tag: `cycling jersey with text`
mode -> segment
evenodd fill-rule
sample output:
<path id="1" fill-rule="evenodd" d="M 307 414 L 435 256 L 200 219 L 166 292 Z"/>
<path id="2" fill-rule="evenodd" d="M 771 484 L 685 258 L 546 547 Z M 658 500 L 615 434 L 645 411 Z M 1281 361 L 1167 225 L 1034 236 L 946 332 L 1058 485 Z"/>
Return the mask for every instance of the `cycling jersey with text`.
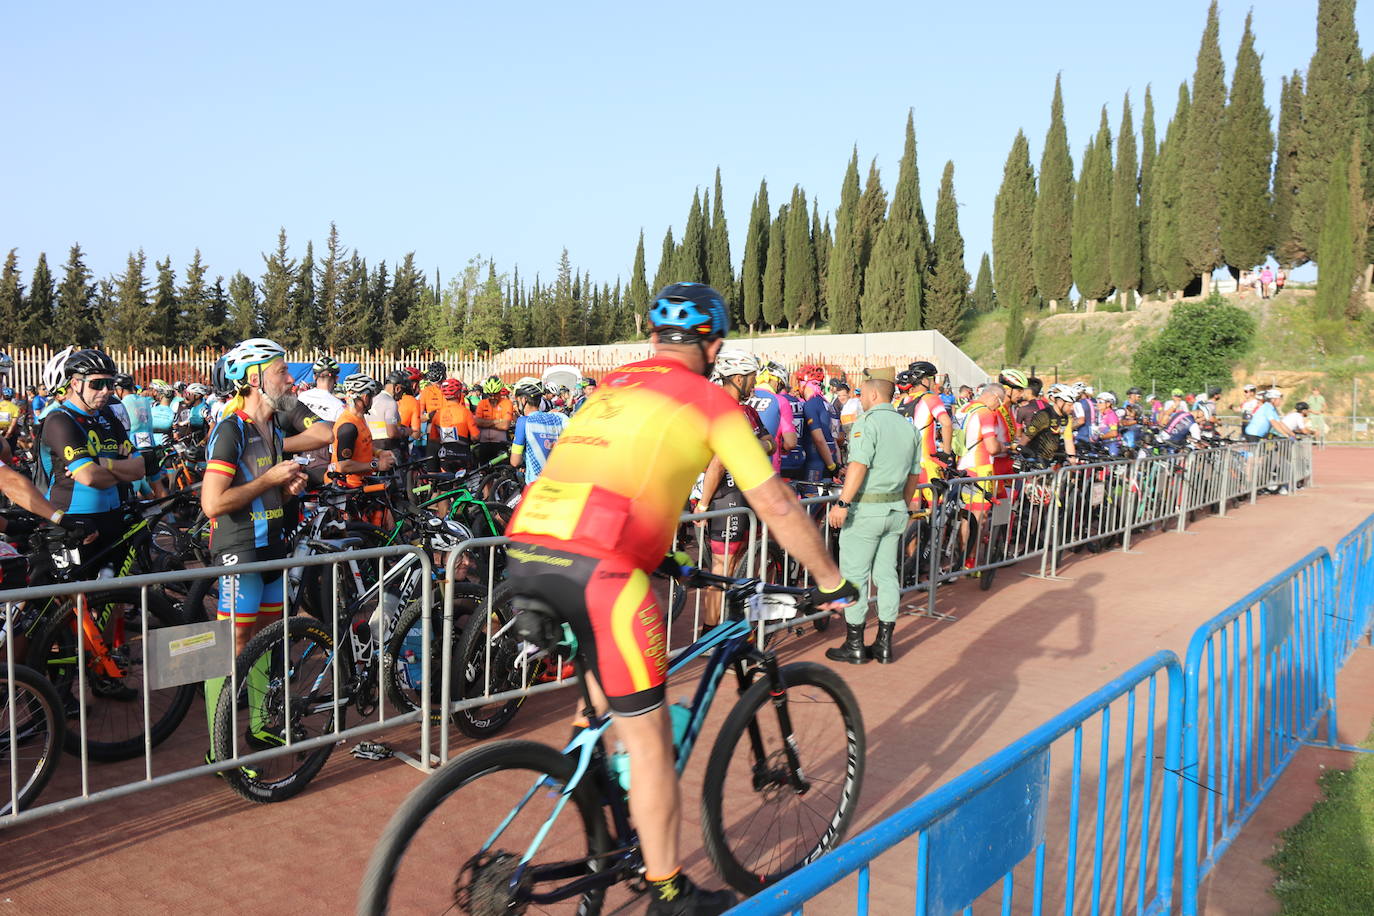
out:
<path id="1" fill-rule="evenodd" d="M 94 514 L 118 509 L 121 504 L 120 487 L 95 488 L 79 483 L 73 475 L 83 467 L 107 459 L 127 458 L 135 451 L 124 426 L 108 407 L 92 415 L 81 410 L 69 402 L 61 402 L 51 411 L 43 422 L 40 458 L 49 484 L 46 497 L 64 511 L 74 514 Z"/>
<path id="2" fill-rule="evenodd" d="M 268 437 L 263 436 L 257 424 L 241 409 L 224 417 L 212 430 L 206 448 L 207 459 L 206 474 L 229 478 L 231 487 L 240 486 L 250 482 L 279 462 L 283 453 L 283 436 L 274 420 Z M 211 519 L 211 548 L 214 553 L 236 555 L 241 552 L 256 550 L 258 560 L 281 555 L 286 524 L 283 493 L 280 488 L 271 488 L 258 495 L 250 504 L 236 511 Z"/>

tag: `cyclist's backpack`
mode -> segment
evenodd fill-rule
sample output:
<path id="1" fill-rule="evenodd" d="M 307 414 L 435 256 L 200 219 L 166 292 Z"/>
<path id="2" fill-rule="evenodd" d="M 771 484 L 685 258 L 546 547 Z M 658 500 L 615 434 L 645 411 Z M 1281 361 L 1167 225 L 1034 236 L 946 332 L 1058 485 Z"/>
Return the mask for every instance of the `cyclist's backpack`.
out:
<path id="1" fill-rule="evenodd" d="M 976 401 L 970 403 L 965 410 L 957 412 L 951 412 L 951 416 L 955 418 L 956 433 L 952 438 L 952 452 L 957 459 L 962 459 L 967 452 L 967 438 L 965 430 L 968 420 L 977 410 L 991 410 L 984 404 Z"/>

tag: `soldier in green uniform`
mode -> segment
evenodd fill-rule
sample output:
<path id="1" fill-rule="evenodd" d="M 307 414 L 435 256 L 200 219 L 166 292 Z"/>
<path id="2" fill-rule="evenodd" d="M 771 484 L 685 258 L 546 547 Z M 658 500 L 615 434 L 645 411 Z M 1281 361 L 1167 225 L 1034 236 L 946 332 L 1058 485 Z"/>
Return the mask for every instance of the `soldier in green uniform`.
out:
<path id="1" fill-rule="evenodd" d="M 862 384 L 859 396 L 863 412 L 853 424 L 849 442 L 849 460 L 840 497 L 828 514 L 831 526 L 840 528 L 840 573 L 859 589 L 860 600 L 846 609 L 846 635 L 844 644 L 826 651 L 828 659 L 860 665 L 872 657 L 881 663 L 893 662 L 892 639 L 899 602 L 898 553 L 910 506 L 917 487 L 918 436 L 912 424 L 892 407 L 893 382 L 881 379 L 870 379 Z M 877 585 L 878 634 L 875 642 L 867 648 L 863 642 L 870 578 Z"/>

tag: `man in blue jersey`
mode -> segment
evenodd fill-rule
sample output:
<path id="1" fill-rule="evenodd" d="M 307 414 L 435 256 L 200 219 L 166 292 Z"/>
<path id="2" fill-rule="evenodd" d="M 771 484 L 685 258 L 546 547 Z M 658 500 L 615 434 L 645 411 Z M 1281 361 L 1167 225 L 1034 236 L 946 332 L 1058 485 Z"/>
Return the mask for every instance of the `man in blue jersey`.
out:
<path id="1" fill-rule="evenodd" d="M 568 417 L 560 413 L 541 410 L 543 390 L 537 379 L 523 377 L 516 385 L 514 392 L 518 414 L 513 435 L 510 461 L 514 467 L 524 467 L 526 485 L 533 483 L 545 465 L 548 455 L 567 423 Z"/>
<path id="2" fill-rule="evenodd" d="M 803 396 L 802 409 L 803 429 L 801 435 L 805 454 L 804 479 L 809 482 L 816 483 L 834 478 L 838 470 L 830 409 L 822 393 L 819 380 L 813 377 L 801 382 L 800 389 Z"/>
<path id="3" fill-rule="evenodd" d="M 111 401 L 111 408 L 125 425 L 135 448 L 141 451 L 152 451 L 154 446 L 152 427 L 152 399 L 136 393 L 133 377 L 125 372 L 115 376 L 115 396 Z M 134 489 L 139 496 L 158 495 L 166 495 L 166 489 L 162 481 L 166 470 L 159 467 L 152 477 L 135 482 Z"/>

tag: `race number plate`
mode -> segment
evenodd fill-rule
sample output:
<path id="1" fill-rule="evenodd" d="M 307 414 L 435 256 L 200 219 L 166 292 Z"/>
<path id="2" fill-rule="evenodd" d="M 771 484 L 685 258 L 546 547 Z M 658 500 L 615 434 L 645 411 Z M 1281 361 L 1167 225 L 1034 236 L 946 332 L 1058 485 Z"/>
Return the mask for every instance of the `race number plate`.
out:
<path id="1" fill-rule="evenodd" d="M 794 596 L 782 594 L 761 594 L 757 593 L 749 596 L 747 603 L 748 611 L 748 619 L 755 622 L 760 621 L 771 621 L 791 619 L 797 615 L 797 602 Z"/>

